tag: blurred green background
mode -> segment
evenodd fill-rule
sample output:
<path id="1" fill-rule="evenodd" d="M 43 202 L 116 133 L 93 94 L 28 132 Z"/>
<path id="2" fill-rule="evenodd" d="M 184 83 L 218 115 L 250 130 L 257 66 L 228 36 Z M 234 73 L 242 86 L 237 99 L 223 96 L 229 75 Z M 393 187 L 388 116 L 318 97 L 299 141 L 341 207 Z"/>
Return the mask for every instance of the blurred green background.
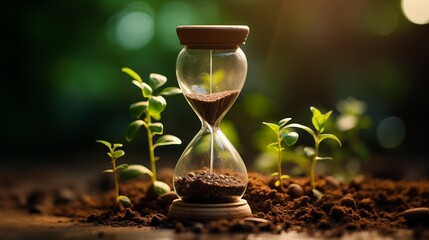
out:
<path id="1" fill-rule="evenodd" d="M 292 117 L 295 122 L 311 125 L 310 106 L 316 106 L 324 112 L 334 109 L 334 120 L 341 115 L 341 101 L 351 97 L 363 104 L 359 118 L 366 118 L 364 126 L 353 133 L 360 144 L 354 149 L 350 134 L 336 130 L 346 141 L 344 153 L 340 157 L 361 159 L 382 156 L 392 157 L 408 164 L 427 165 L 427 122 L 429 75 L 429 17 L 429 1 L 411 0 L 373 0 L 351 1 L 336 0 L 320 1 L 252 0 L 240 1 L 236 0 L 118 1 L 109 0 L 77 1 L 7 1 L 2 3 L 1 78 L 0 99 L 3 107 L 0 125 L 2 153 L 0 157 L 3 166 L 9 164 L 22 166 L 35 162 L 42 163 L 61 162 L 64 155 L 76 161 L 88 161 L 87 154 L 103 157 L 103 149 L 94 143 L 96 138 L 125 143 L 124 132 L 131 119 L 127 107 L 141 97 L 127 75 L 121 72 L 121 67 L 130 67 L 146 79 L 151 72 L 162 74 L 168 77 L 167 86 L 177 86 L 175 74 L 175 61 L 181 48 L 175 32 L 176 26 L 187 24 L 244 24 L 250 27 L 249 39 L 242 48 L 248 59 L 248 74 L 244 89 L 225 119 L 225 130 L 244 157 L 250 162 L 259 157 L 265 145 L 262 121 L 277 121 L 285 117 Z M 184 144 L 163 149 L 171 157 L 171 167 L 200 127 L 200 123 L 182 95 L 167 98 L 169 105 L 163 115 L 164 130 L 181 138 Z M 146 156 L 143 133 L 135 141 L 125 146 L 127 152 Z"/>

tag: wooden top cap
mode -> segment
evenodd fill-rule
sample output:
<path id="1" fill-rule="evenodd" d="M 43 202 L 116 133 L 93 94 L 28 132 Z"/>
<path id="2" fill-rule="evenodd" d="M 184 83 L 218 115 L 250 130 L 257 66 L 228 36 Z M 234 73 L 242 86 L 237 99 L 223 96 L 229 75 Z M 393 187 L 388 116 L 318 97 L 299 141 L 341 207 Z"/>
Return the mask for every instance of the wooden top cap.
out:
<path id="1" fill-rule="evenodd" d="M 212 48 L 217 49 L 232 49 L 236 48 L 240 45 L 245 43 L 247 37 L 249 32 L 249 27 L 242 25 L 185 25 L 183 26 L 178 26 L 176 30 L 181 45 L 185 45 L 189 48 L 210 49 Z"/>

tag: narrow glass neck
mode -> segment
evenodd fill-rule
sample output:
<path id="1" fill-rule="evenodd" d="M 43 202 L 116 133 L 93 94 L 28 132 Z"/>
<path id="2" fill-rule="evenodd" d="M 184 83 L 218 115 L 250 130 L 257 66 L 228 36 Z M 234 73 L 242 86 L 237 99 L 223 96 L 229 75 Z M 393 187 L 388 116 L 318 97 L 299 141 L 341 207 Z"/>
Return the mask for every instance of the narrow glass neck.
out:
<path id="1" fill-rule="evenodd" d="M 208 130 L 210 132 L 214 132 L 220 130 L 220 123 L 222 119 L 220 119 L 216 122 L 215 123 L 214 125 L 211 125 L 205 121 L 200 117 L 200 119 L 202 123 L 202 128 L 204 128 Z"/>

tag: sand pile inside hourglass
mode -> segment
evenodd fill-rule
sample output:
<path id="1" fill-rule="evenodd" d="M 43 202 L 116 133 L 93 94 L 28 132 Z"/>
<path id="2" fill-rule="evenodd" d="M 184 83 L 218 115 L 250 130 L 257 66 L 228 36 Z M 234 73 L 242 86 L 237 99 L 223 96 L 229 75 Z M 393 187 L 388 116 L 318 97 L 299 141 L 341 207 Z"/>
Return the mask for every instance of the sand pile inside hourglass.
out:
<path id="1" fill-rule="evenodd" d="M 239 178 L 228 173 L 223 174 L 209 173 L 206 169 L 201 171 L 191 172 L 183 177 L 177 177 L 176 182 L 176 190 L 178 194 L 182 196 L 183 201 L 195 203 L 228 203 L 237 202 L 240 198 L 246 187 Z"/>
<path id="2" fill-rule="evenodd" d="M 219 119 L 226 111 L 232 104 L 237 97 L 240 91 L 236 90 L 229 90 L 231 91 L 226 91 L 214 93 L 202 94 L 185 94 L 186 98 L 190 101 L 200 115 L 209 125 L 214 126 Z"/>
<path id="3" fill-rule="evenodd" d="M 185 176 L 176 178 L 176 190 L 178 194 L 182 196 L 183 201 L 195 203 L 231 203 L 239 200 L 246 187 L 246 186 L 240 179 L 229 172 L 219 173 L 213 173 L 209 168 L 189 173 Z M 195 109 L 206 122 L 211 126 L 215 125 L 226 111 L 233 103 L 240 92 L 237 90 L 214 93 L 202 94 L 185 94 L 186 98 L 191 102 Z"/>

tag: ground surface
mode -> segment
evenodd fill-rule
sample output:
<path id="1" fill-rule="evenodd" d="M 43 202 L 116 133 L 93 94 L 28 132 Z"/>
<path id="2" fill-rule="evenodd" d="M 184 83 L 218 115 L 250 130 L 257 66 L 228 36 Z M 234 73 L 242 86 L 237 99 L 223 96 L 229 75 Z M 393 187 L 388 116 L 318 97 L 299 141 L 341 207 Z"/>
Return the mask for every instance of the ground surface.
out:
<path id="1" fill-rule="evenodd" d="M 333 239 L 317 236 L 310 236 L 304 233 L 293 232 L 282 232 L 281 234 L 261 233 L 257 234 L 251 233 L 233 233 L 213 234 L 177 233 L 173 230 L 163 229 L 156 230 L 149 227 L 123 227 L 97 226 L 89 224 L 78 223 L 69 218 L 61 217 L 38 215 L 31 215 L 26 212 L 2 209 L 2 216 L 0 219 L 0 227 L 1 239 L 7 240 L 22 239 L 34 240 L 39 239 L 43 239 L 47 240 L 52 239 L 109 239 L 122 240 L 145 239 L 161 240 L 186 239 L 215 239 L 221 240 L 250 239 L 295 240 L 310 240 Z M 352 240 L 365 239 L 381 240 L 406 239 L 413 239 L 413 232 L 410 230 L 403 230 L 396 233 L 395 236 L 383 235 L 373 231 L 361 231 L 347 234 L 338 239 L 348 239 Z"/>
<path id="2" fill-rule="evenodd" d="M 94 203 L 100 204 L 104 198 L 109 199 L 109 179 L 99 178 L 98 168 L 82 170 L 58 166 L 53 168 L 11 169 L 0 170 L 0 229 L 1 239 L 158 239 L 189 239 L 197 236 L 201 239 L 213 239 L 213 232 L 221 232 L 214 235 L 218 239 L 369 239 L 429 239 L 428 227 L 409 228 L 404 219 L 396 214 L 408 208 L 428 205 L 429 187 L 428 182 L 411 183 L 403 182 L 397 186 L 380 182 L 384 187 L 371 184 L 365 187 L 366 192 L 344 191 L 350 187 L 322 177 L 319 182 L 326 195 L 336 193 L 329 201 L 333 204 L 323 204 L 309 194 L 304 179 L 285 182 L 286 187 L 293 183 L 304 186 L 304 196 L 294 196 L 293 192 L 281 193 L 271 186 L 270 179 L 252 174 L 250 184 L 244 198 L 248 200 L 256 217 L 269 220 L 272 225 L 260 229 L 256 232 L 248 229 L 246 224 L 235 224 L 240 231 L 232 231 L 218 226 L 188 224 L 180 225 L 163 217 L 168 206 L 161 207 L 160 213 L 154 222 L 153 218 L 145 218 L 147 210 L 136 205 L 132 211 L 134 220 L 123 223 L 121 218 L 116 218 L 107 225 L 96 221 L 107 212 L 106 207 L 87 207 Z M 127 191 L 132 199 L 139 198 L 140 193 L 131 189 L 139 183 L 121 187 L 123 191 Z M 82 201 L 90 205 L 83 206 L 86 211 L 80 212 Z M 402 196 L 398 197 L 392 196 L 399 189 Z M 123 216 L 118 213 L 108 213 L 107 216 Z M 85 215 L 93 215 L 89 222 Z M 300 226 L 308 227 L 311 231 L 306 231 Z M 342 234 L 338 234 L 334 229 L 339 229 Z M 327 228 L 319 232 L 318 228 Z M 278 232 L 277 226 L 282 226 Z M 383 189 L 377 193 L 376 189 Z M 169 175 L 167 170 L 165 176 Z M 374 200 L 363 200 L 369 198 Z"/>

